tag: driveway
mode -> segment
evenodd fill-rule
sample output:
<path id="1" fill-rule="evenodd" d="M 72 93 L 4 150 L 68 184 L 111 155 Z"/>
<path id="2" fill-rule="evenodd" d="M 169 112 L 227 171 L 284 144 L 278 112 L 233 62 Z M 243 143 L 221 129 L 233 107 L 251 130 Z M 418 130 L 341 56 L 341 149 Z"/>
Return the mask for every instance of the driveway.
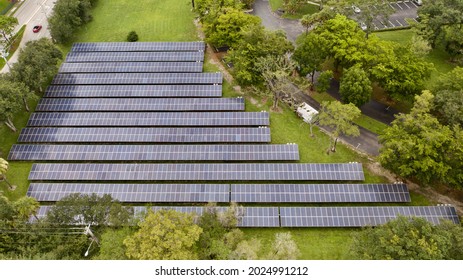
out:
<path id="1" fill-rule="evenodd" d="M 54 0 L 26 0 L 16 11 L 13 16 L 17 18 L 19 23 L 15 29 L 15 32 L 20 31 L 19 30 L 23 25 L 27 25 L 19 48 L 15 53 L 9 60 L 10 65 L 17 62 L 18 57 L 19 53 L 19 49 L 23 47 L 27 42 L 33 40 L 37 40 L 41 38 L 46 37 L 50 38 L 50 34 L 48 28 L 48 22 L 47 17 L 51 14 L 54 4 Z M 33 33 L 32 29 L 34 25 L 38 25 L 42 25 L 42 29 L 37 33 Z M 1 71 L 1 73 L 5 73 L 10 70 L 6 64 Z"/>

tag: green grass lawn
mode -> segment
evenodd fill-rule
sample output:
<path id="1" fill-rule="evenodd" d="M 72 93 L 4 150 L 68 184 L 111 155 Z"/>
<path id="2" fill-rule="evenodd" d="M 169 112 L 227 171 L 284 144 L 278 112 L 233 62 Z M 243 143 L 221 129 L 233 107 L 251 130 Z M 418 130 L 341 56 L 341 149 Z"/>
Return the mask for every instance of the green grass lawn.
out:
<path id="1" fill-rule="evenodd" d="M 295 19 L 299 19 L 303 16 L 307 14 L 311 14 L 315 13 L 319 11 L 319 6 L 312 4 L 308 3 L 303 5 L 302 6 L 295 14 L 286 14 L 286 12 L 283 16 L 284 18 Z M 283 0 L 269 0 L 270 6 L 272 11 L 277 11 L 275 10 L 282 8 L 283 10 Z"/>
<path id="2" fill-rule="evenodd" d="M 10 5 L 10 1 L 6 0 L 0 0 L 0 12 L 4 11 L 4 9 L 5 9 Z"/>

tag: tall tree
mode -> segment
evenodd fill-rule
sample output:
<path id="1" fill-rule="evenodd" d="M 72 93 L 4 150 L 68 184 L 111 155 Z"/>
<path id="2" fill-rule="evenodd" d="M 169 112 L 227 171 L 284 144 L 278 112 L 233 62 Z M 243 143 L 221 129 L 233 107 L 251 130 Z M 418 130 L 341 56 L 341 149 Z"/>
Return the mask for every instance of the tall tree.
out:
<path id="1" fill-rule="evenodd" d="M 10 188 L 12 187 L 10 183 L 8 182 L 6 174 L 9 168 L 9 164 L 5 159 L 1 158 L 0 159 L 0 181 L 3 181 L 7 183 L 7 184 Z"/>
<path id="2" fill-rule="evenodd" d="M 350 252 L 354 258 L 376 260 L 427 260 L 450 259 L 460 259 L 462 256 L 462 251 L 454 249 L 461 249 L 463 244 L 463 228 L 448 221 L 442 221 L 441 225 L 435 226 L 422 218 L 398 216 L 399 217 L 375 228 L 369 227 L 354 233 L 353 241 Z"/>
<path id="3" fill-rule="evenodd" d="M 316 85 L 316 89 L 319 93 L 323 93 L 327 91 L 330 87 L 331 83 L 331 79 L 333 78 L 333 73 L 331 70 L 328 70 L 321 72 L 317 80 Z"/>
<path id="4" fill-rule="evenodd" d="M 0 77 L 0 120 L 4 121 L 5 125 L 9 128 L 14 132 L 18 131 L 17 130 L 13 122 L 14 116 L 23 110 L 23 108 L 28 109 L 27 104 L 29 101 L 37 98 L 26 86 L 19 82 L 14 82 L 4 77 Z"/>
<path id="5" fill-rule="evenodd" d="M 442 43 L 445 47 L 446 51 L 454 58 L 463 55 L 463 0 L 436 0 L 432 1 L 427 1 L 418 11 L 418 15 L 420 19 L 419 23 L 415 25 L 417 32 L 428 40 L 432 47 L 434 48 L 438 46 Z"/>
<path id="6" fill-rule="evenodd" d="M 453 70 L 446 74 L 441 75 L 434 85 L 432 87 L 432 91 L 435 96 L 435 109 L 438 113 L 438 116 L 444 123 L 452 125 L 459 125 L 463 127 L 463 67 L 455 67 Z"/>
<path id="7" fill-rule="evenodd" d="M 106 228 L 101 236 L 100 241 L 100 247 L 99 254 L 96 259 L 105 260 L 123 260 L 127 259 L 126 252 L 126 248 L 123 242 L 126 238 L 133 234 L 133 230 L 127 226 L 126 227 L 116 229 L 112 228 Z"/>
<path id="8" fill-rule="evenodd" d="M 36 199 L 32 197 L 24 196 L 17 200 L 18 201 L 13 202 L 13 205 L 16 210 L 17 214 L 17 219 L 26 222 L 30 221 L 29 220 L 32 216 L 36 218 L 38 220 L 37 216 L 36 216 L 40 205 Z"/>
<path id="9" fill-rule="evenodd" d="M 204 24 L 206 39 L 209 43 L 217 47 L 224 47 L 222 46 L 234 47 L 242 37 L 241 31 L 247 28 L 251 25 L 260 25 L 260 18 L 252 15 L 247 14 L 237 9 L 229 7 L 231 8 L 223 8 L 212 21 Z"/>
<path id="10" fill-rule="evenodd" d="M 315 72 L 321 70 L 321 66 L 328 56 L 328 54 L 323 51 L 319 38 L 316 34 L 311 32 L 305 36 L 298 37 L 298 43 L 296 49 L 291 57 L 297 64 L 299 72 L 302 76 L 311 75 L 311 80 L 313 86 L 314 80 Z"/>
<path id="11" fill-rule="evenodd" d="M 293 46 L 286 38 L 285 33 L 278 31 L 268 31 L 259 25 L 251 25 L 248 29 L 243 30 L 242 37 L 236 47 L 230 51 L 227 59 L 233 62 L 234 67 L 233 72 L 237 82 L 243 85 L 256 85 L 262 83 L 264 80 L 256 65 L 259 57 L 264 57 L 268 56 L 279 57 L 293 50 Z"/>
<path id="12" fill-rule="evenodd" d="M 360 134 L 358 127 L 352 121 L 359 117 L 361 113 L 359 109 L 354 105 L 350 103 L 348 104 L 343 104 L 338 101 L 329 102 L 325 101 L 322 104 L 321 109 L 319 115 L 319 124 L 323 126 L 327 126 L 331 128 L 331 132 L 332 139 L 330 148 L 332 152 L 336 152 L 336 146 L 339 136 L 344 135 L 355 136 L 359 136 Z"/>
<path id="13" fill-rule="evenodd" d="M 428 91 L 424 91 L 422 95 L 415 97 L 415 104 L 409 114 L 399 114 L 391 124 L 391 126 L 384 130 L 384 134 L 379 137 L 382 146 L 380 150 L 379 161 L 382 165 L 393 171 L 397 174 L 404 177 L 415 177 L 424 183 L 428 183 L 435 180 L 443 180 L 451 167 L 444 163 L 447 156 L 447 151 L 452 141 L 452 131 L 446 126 L 441 125 L 436 117 L 432 116 L 430 113 L 434 96 Z"/>
<path id="14" fill-rule="evenodd" d="M 272 109 L 276 110 L 278 106 L 278 102 L 285 97 L 290 97 L 294 89 L 290 80 L 291 75 L 295 69 L 295 65 L 286 54 L 282 56 L 275 57 L 273 56 L 259 57 L 257 60 L 256 67 L 261 73 L 267 87 L 273 98 L 273 104 Z"/>
<path id="15" fill-rule="evenodd" d="M 113 199 L 110 195 L 106 194 L 100 197 L 94 193 L 90 195 L 75 193 L 61 199 L 47 212 L 47 219 L 50 223 L 63 225 L 76 224 L 106 225 L 115 227 L 129 225 L 133 216 L 133 209 L 129 207 L 123 207 L 118 201 Z"/>
<path id="16" fill-rule="evenodd" d="M 62 52 L 47 38 L 42 38 L 38 40 L 27 42 L 25 47 L 20 52 L 18 62 L 14 64 L 11 70 L 11 75 L 13 80 L 22 82 L 31 90 L 38 93 L 42 92 L 45 85 L 55 76 L 58 71 L 58 64 L 62 57 Z"/>
<path id="17" fill-rule="evenodd" d="M 290 232 L 285 232 L 281 233 L 276 233 L 274 241 L 272 244 L 271 251 L 267 259 L 282 260 L 293 260 L 297 259 L 300 254 L 300 252 L 295 241 L 294 241 Z"/>
<path id="18" fill-rule="evenodd" d="M 360 107 L 369 101 L 373 90 L 367 73 L 362 69 L 361 65 L 357 64 L 343 72 L 343 75 L 341 79 L 339 93 L 340 91 L 341 98 L 344 103 L 351 103 L 358 107 Z"/>
<path id="19" fill-rule="evenodd" d="M 145 260 L 180 260 L 197 259 L 196 253 L 193 248 L 203 229 L 193 223 L 193 216 L 190 214 L 177 212 L 173 210 L 161 210 L 154 213 L 150 210 L 144 221 L 139 224 L 140 229 L 135 233 L 123 241 L 127 249 L 127 256 L 132 259 Z"/>
<path id="20" fill-rule="evenodd" d="M 17 18 L 11 16 L 1 15 L 0 16 L 0 32 L 3 37 L 5 44 L 4 42 L 3 46 L 6 50 L 8 45 L 12 44 L 10 40 L 13 34 L 14 29 L 18 23 L 18 22 Z"/>

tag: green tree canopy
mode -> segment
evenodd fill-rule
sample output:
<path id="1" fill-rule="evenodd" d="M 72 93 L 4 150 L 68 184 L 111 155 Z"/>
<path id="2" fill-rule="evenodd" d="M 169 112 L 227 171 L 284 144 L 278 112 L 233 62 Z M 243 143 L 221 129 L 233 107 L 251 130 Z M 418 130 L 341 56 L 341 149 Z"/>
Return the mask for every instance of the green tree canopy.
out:
<path id="1" fill-rule="evenodd" d="M 248 28 L 252 25 L 260 25 L 260 18 L 252 15 L 247 14 L 239 9 L 229 7 L 223 8 L 211 22 L 205 23 L 204 28 L 207 42 L 217 47 L 224 47 L 222 46 L 234 47 L 238 43 L 242 36 L 242 30 Z"/>
<path id="2" fill-rule="evenodd" d="M 16 17 L 8 16 L 4 15 L 0 15 L 0 33 L 3 37 L 3 40 L 0 40 L 0 42 L 4 41 L 3 48 L 8 51 L 8 47 L 11 43 L 10 40 L 13 34 L 14 29 L 18 23 L 18 21 Z"/>
<path id="3" fill-rule="evenodd" d="M 194 247 L 201 234 L 202 229 L 193 222 L 193 216 L 190 214 L 177 212 L 173 210 L 161 210 L 154 213 L 150 210 L 144 220 L 138 224 L 140 229 L 132 235 L 125 239 L 124 243 L 127 248 L 127 257 L 140 260 L 181 260 L 196 259 L 197 257 Z"/>
<path id="4" fill-rule="evenodd" d="M 0 121 L 4 121 L 5 125 L 13 131 L 16 132 L 16 128 L 13 122 L 14 116 L 22 111 L 27 108 L 26 106 L 28 101 L 32 100 L 37 98 L 25 85 L 20 82 L 15 82 L 2 76 L 0 79 Z"/>
<path id="5" fill-rule="evenodd" d="M 385 224 L 374 228 L 370 227 L 354 233 L 353 240 L 351 247 L 351 253 L 354 258 L 374 260 L 428 260 L 451 259 L 461 259 L 463 251 L 461 250 L 463 245 L 463 228 L 448 221 L 443 221 L 440 225 L 434 226 L 429 222 L 422 218 L 412 218 L 400 216 L 396 219 L 392 220 Z"/>
<path id="6" fill-rule="evenodd" d="M 463 67 L 456 67 L 448 73 L 441 75 L 431 89 L 435 96 L 435 109 L 438 113 L 438 116 L 444 123 L 452 125 L 459 125 L 463 127 Z"/>
<path id="7" fill-rule="evenodd" d="M 415 97 L 415 104 L 409 114 L 399 114 L 391 124 L 379 138 L 382 145 L 380 151 L 379 162 L 397 174 L 404 177 L 416 177 L 424 183 L 428 183 L 434 180 L 443 180 L 451 167 L 444 163 L 448 149 L 452 141 L 452 131 L 446 126 L 441 125 L 436 117 L 432 116 L 430 113 L 434 96 L 428 91 L 424 91 L 422 95 Z"/>
<path id="8" fill-rule="evenodd" d="M 340 91 L 341 98 L 344 103 L 351 103 L 358 107 L 360 107 L 369 101 L 373 90 L 367 73 L 363 70 L 361 66 L 357 64 L 350 68 L 344 71 L 340 84 Z"/>
<path id="9" fill-rule="evenodd" d="M 312 79 L 312 85 L 314 82 L 314 78 L 315 72 L 321 70 L 321 66 L 328 56 L 329 54 L 325 53 L 318 36 L 312 32 L 304 36 L 299 37 L 297 46 L 291 58 L 296 62 L 298 67 L 299 73 L 303 76 L 310 74 Z"/>
<path id="10" fill-rule="evenodd" d="M 328 126 L 331 130 L 330 132 L 332 136 L 331 147 L 331 151 L 334 152 L 336 151 L 336 146 L 338 137 L 342 135 L 359 136 L 360 134 L 358 127 L 352 121 L 360 116 L 361 112 L 355 105 L 351 103 L 347 104 L 343 104 L 338 101 L 329 102 L 325 101 L 322 104 L 321 109 L 319 115 L 319 124 L 323 126 Z"/>
<path id="11" fill-rule="evenodd" d="M 274 240 L 271 247 L 271 251 L 267 259 L 284 260 L 294 260 L 298 258 L 300 254 L 300 252 L 295 241 L 294 241 L 290 232 L 284 232 L 280 233 L 276 233 Z"/>
<path id="12" fill-rule="evenodd" d="M 43 92 L 44 86 L 51 81 L 58 71 L 58 65 L 62 57 L 62 52 L 47 38 L 42 38 L 38 40 L 27 42 L 25 47 L 21 50 L 18 58 L 18 62 L 14 64 L 11 70 L 11 76 L 13 80 L 24 83 L 30 90 L 38 93 Z"/>

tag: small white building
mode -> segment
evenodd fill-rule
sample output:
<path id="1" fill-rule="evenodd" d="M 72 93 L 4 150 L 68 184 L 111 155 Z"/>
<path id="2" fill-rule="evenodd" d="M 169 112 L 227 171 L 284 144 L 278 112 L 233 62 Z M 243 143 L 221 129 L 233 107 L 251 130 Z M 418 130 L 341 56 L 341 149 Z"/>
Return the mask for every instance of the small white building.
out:
<path id="1" fill-rule="evenodd" d="M 318 113 L 319 112 L 305 102 L 299 105 L 296 112 L 297 112 L 298 116 L 299 116 L 307 123 L 311 123 L 313 119 Z"/>

